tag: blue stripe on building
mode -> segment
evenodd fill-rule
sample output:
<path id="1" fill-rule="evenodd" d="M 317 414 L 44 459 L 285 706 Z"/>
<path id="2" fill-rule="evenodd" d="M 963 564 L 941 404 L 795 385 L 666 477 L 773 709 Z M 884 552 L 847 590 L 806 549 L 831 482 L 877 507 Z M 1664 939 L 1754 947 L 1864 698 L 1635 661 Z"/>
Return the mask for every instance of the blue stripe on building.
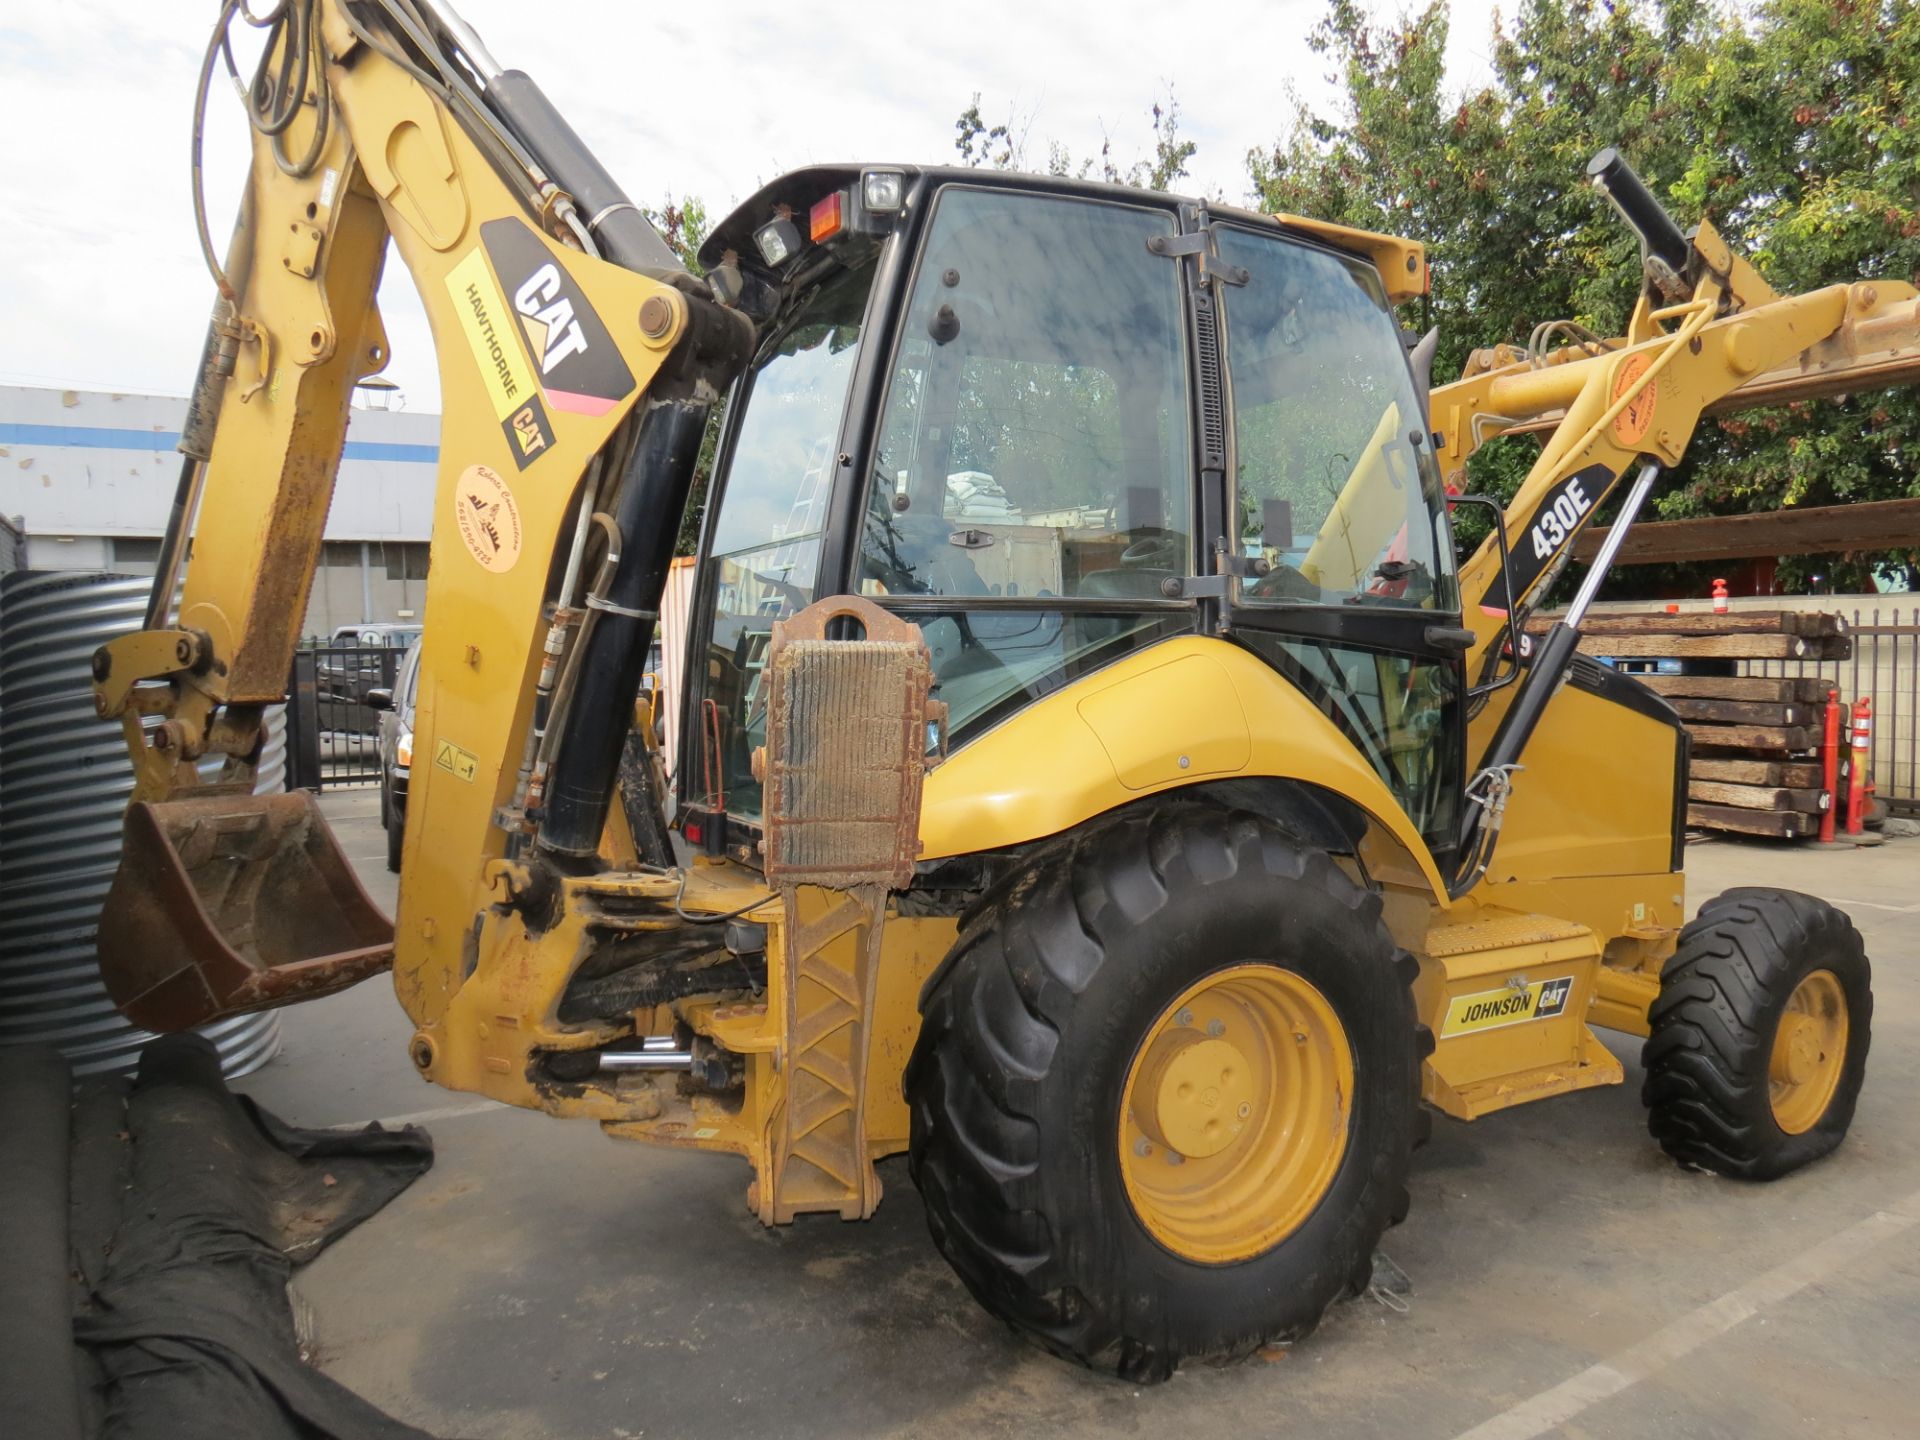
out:
<path id="1" fill-rule="evenodd" d="M 114 450 L 144 450 L 160 453 L 175 450 L 180 439 L 180 432 L 106 427 L 72 426 L 0 422 L 0 444 Z M 429 445 L 348 440 L 345 445 L 343 458 L 351 460 L 431 464 L 437 463 L 437 446 Z"/>

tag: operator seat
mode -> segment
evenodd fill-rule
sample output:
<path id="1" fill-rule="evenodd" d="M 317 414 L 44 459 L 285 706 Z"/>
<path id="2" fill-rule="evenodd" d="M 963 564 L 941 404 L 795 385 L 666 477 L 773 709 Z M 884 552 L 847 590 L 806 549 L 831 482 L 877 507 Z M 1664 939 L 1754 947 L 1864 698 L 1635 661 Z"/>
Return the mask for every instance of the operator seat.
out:
<path id="1" fill-rule="evenodd" d="M 903 575 L 894 593 L 971 597 L 990 595 L 991 591 L 966 548 L 953 544 L 951 537 L 967 527 L 936 514 L 919 514 L 909 511 L 890 520 L 897 555 Z"/>
<path id="2" fill-rule="evenodd" d="M 1110 600 L 1120 602 L 1164 599 L 1163 581 L 1178 575 L 1155 550 L 1165 550 L 1165 559 L 1173 560 L 1184 554 L 1185 537 L 1159 528 L 1144 528 L 1133 533 L 1138 537 L 1128 549 L 1155 563 L 1126 563 L 1124 553 L 1120 564 L 1080 576 L 1074 591 L 1079 598 Z M 1126 632 L 1136 622 L 1125 617 L 1075 616 L 1073 624 L 1079 648 L 1095 647 Z"/>

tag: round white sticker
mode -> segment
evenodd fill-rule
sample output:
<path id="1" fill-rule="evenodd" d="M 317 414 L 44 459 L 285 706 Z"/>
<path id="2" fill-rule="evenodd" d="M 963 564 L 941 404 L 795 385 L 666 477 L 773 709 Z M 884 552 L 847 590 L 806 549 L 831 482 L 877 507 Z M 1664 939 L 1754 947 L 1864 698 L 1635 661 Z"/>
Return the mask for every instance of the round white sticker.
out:
<path id="1" fill-rule="evenodd" d="M 456 521 L 462 539 L 473 558 L 486 570 L 501 574 L 511 569 L 519 557 L 522 544 L 522 528 L 517 506 L 506 483 L 491 468 L 478 464 L 468 467 L 459 478 L 455 493 Z"/>

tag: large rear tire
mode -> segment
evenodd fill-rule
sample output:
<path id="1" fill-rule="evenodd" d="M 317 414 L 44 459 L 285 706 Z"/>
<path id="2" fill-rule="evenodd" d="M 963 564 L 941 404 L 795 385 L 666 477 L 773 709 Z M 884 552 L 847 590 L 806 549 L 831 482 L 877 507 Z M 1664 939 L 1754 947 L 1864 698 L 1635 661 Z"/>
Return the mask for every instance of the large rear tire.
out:
<path id="1" fill-rule="evenodd" d="M 1406 1213 L 1405 1178 L 1414 1137 L 1422 1043 L 1409 988 L 1417 966 L 1387 935 L 1379 897 L 1260 817 L 1200 806 L 1176 805 L 1124 816 L 1059 843 L 984 897 L 923 998 L 924 1023 L 906 1079 L 912 1118 L 910 1162 L 936 1243 L 981 1304 L 1054 1353 L 1137 1382 L 1163 1380 L 1185 1359 L 1227 1360 L 1310 1333 L 1331 1301 L 1366 1284 L 1379 1235 Z"/>
<path id="2" fill-rule="evenodd" d="M 1737 1178 L 1764 1180 L 1780 1177 L 1834 1150 L 1849 1128 L 1864 1077 L 1872 1010 L 1870 970 L 1860 936 L 1844 913 L 1814 897 L 1772 889 L 1738 888 L 1705 903 L 1663 970 L 1660 995 L 1650 1011 L 1643 1092 L 1652 1136 L 1680 1163 Z"/>

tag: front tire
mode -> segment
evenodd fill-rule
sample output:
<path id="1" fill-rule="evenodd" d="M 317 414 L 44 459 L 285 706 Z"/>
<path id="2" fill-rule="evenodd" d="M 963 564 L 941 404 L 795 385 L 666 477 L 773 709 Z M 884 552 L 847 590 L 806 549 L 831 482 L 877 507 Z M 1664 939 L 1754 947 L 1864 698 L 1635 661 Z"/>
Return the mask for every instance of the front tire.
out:
<path id="1" fill-rule="evenodd" d="M 1378 1237 L 1406 1212 L 1405 1176 L 1415 1135 L 1421 1032 L 1409 988 L 1417 967 L 1388 937 L 1377 896 L 1258 816 L 1179 804 L 1122 817 L 1060 842 L 986 896 L 923 998 L 924 1024 L 905 1080 L 912 1114 L 910 1163 L 936 1243 L 979 1301 L 1052 1352 L 1137 1382 L 1165 1379 L 1185 1358 L 1225 1361 L 1311 1332 L 1330 1302 L 1365 1285 Z"/>
<path id="2" fill-rule="evenodd" d="M 1844 913 L 1816 898 L 1788 891 L 1739 887 L 1705 903 L 1663 970 L 1660 995 L 1650 1011 L 1643 1092 L 1652 1136 L 1680 1163 L 1737 1178 L 1764 1180 L 1780 1177 L 1834 1150 L 1849 1128 L 1864 1077 L 1872 1010 L 1869 966 L 1860 936 Z"/>

